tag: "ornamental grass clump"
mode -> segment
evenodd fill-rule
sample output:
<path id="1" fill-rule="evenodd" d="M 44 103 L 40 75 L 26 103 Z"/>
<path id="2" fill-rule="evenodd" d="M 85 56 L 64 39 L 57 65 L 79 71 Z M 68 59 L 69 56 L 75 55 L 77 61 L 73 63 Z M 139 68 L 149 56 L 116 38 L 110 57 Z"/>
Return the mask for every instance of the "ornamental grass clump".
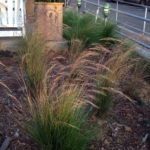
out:
<path id="1" fill-rule="evenodd" d="M 32 36 L 28 35 L 26 38 L 22 39 L 20 43 L 19 58 L 21 65 L 23 68 L 25 72 L 26 80 L 28 87 L 35 95 L 36 92 L 37 94 L 39 90 L 42 89 L 42 83 L 45 75 L 46 69 L 46 65 L 45 48 L 45 42 L 41 40 L 39 35 L 36 35 Z"/>
<path id="2" fill-rule="evenodd" d="M 26 128 L 29 135 L 41 146 L 43 150 L 85 150 L 88 143 L 94 138 L 96 134 L 94 126 L 89 125 L 87 121 L 88 113 L 87 109 L 86 112 L 83 106 L 78 104 L 78 101 L 80 97 L 80 92 L 81 92 L 77 86 L 73 86 L 71 89 L 71 87 L 67 89 L 62 87 L 62 90 L 60 94 L 60 92 L 55 95 L 52 93 L 48 92 L 45 93 L 44 97 L 37 97 L 36 99 L 32 99 L 29 95 L 28 100 L 30 108 L 30 113 L 31 119 L 26 124 Z"/>
<path id="3" fill-rule="evenodd" d="M 82 101 L 80 100 L 83 92 L 82 87 L 72 83 L 68 83 L 69 79 L 62 78 L 57 75 L 52 74 L 58 72 L 61 68 L 62 72 L 58 74 L 65 77 L 67 72 L 63 71 L 63 66 L 59 67 L 60 63 L 57 63 L 57 58 L 51 57 L 50 63 L 46 62 L 46 52 L 44 46 L 44 42 L 42 42 L 38 36 L 29 36 L 22 40 L 21 44 L 21 48 L 19 54 L 22 66 L 25 73 L 25 77 L 24 81 L 26 89 L 25 92 L 27 102 L 26 106 L 29 106 L 20 111 L 22 111 L 25 109 L 24 115 L 25 121 L 23 124 L 29 136 L 37 142 L 41 146 L 43 150 L 80 150 L 84 150 L 89 142 L 94 138 L 96 134 L 95 129 L 95 125 L 90 124 L 88 118 L 88 114 L 89 110 L 85 110 L 85 108 Z"/>
<path id="4" fill-rule="evenodd" d="M 92 16 L 87 14 L 83 14 L 81 15 L 77 12 L 70 10 L 64 12 L 63 20 L 64 26 L 64 38 L 70 41 L 74 39 L 78 39 L 82 41 L 84 43 L 84 47 L 87 47 L 93 43 L 100 43 L 104 42 L 99 40 L 107 37 L 116 38 L 117 36 L 116 32 L 115 31 L 117 28 L 117 26 L 108 21 L 106 25 L 102 19 L 98 19 L 97 23 L 96 21 L 95 23 L 95 18 Z"/>

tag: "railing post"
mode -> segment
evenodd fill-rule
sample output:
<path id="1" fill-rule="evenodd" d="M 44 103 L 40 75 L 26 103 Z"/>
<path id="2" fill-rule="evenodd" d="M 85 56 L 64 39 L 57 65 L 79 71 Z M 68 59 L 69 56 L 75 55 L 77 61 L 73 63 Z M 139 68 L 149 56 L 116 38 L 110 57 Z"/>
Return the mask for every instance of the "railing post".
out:
<path id="1" fill-rule="evenodd" d="M 143 26 L 143 35 L 144 35 L 146 27 L 146 21 L 144 21 Z M 146 20 L 147 16 L 148 8 L 146 6 L 145 9 L 145 13 L 144 17 Z"/>
<path id="2" fill-rule="evenodd" d="M 118 20 L 118 9 L 119 5 L 118 0 L 117 0 L 116 9 L 116 23 Z"/>
<path id="3" fill-rule="evenodd" d="M 99 10 L 100 0 L 98 0 L 98 7 L 96 12 L 95 21 L 96 22 L 99 14 Z"/>

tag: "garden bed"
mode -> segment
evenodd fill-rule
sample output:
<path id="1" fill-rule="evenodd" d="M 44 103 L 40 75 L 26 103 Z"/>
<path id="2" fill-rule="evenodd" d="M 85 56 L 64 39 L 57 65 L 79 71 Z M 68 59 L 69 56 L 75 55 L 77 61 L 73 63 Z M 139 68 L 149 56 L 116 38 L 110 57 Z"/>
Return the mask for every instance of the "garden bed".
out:
<path id="1" fill-rule="evenodd" d="M 103 128 L 99 128 L 99 132 L 104 131 L 101 137 L 93 141 L 88 147 L 92 150 L 126 150 L 130 149 L 137 150 L 149 150 L 149 137 L 146 141 L 142 141 L 146 135 L 146 134 L 150 135 L 150 116 L 149 118 L 150 110 L 150 105 L 140 106 L 138 104 L 134 104 L 127 100 L 119 96 L 114 96 L 115 101 L 114 105 L 112 109 L 109 113 L 109 115 L 103 116 L 99 115 L 94 118 L 98 120 L 103 124 Z M 11 150 L 22 150 L 26 149 L 31 150 L 39 150 L 39 146 L 32 141 L 26 134 L 22 128 L 15 122 L 14 118 L 15 108 L 16 102 L 8 96 L 8 90 L 2 86 L 0 88 L 0 146 L 8 136 L 9 137 L 14 138 L 10 142 L 8 149 Z M 19 83 L 18 77 L 18 73 L 20 73 L 20 69 L 18 64 L 16 55 L 13 55 L 13 57 L 8 57 L 0 56 L 0 61 L 8 67 L 1 67 L 0 72 L 0 80 L 4 82 L 11 90 L 13 95 L 20 99 L 23 93 L 24 87 L 21 82 Z M 60 63 L 66 64 L 61 59 Z M 23 118 L 16 118 L 21 121 Z M 136 87 L 139 88 L 141 87 Z"/>

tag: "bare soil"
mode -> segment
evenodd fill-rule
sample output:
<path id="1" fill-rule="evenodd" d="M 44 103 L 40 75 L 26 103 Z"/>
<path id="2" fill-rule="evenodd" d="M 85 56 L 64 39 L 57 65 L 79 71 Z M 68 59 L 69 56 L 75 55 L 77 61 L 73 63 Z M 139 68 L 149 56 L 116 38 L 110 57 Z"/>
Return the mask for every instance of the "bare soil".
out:
<path id="1" fill-rule="evenodd" d="M 111 112 L 110 113 L 109 119 L 105 128 L 107 131 L 101 139 L 95 141 L 94 146 L 95 150 L 150 150 L 150 107 L 148 106 L 139 106 L 138 104 L 134 104 L 122 98 L 117 98 L 114 103 L 114 105 Z"/>
<path id="2" fill-rule="evenodd" d="M 20 71 L 20 69 L 15 55 L 10 55 L 9 57 L 1 56 L 0 57 L 0 62 L 1 62 L 7 67 L 4 67 L 0 66 L 0 82 L 2 82 L 7 85 L 11 92 L 9 92 L 9 90 L 2 85 L 0 85 L 0 147 L 1 147 L 4 141 L 9 137 L 11 138 L 11 140 L 8 147 L 7 146 L 7 150 L 39 150 L 38 146 L 26 135 L 24 131 L 21 127 L 17 122 L 22 120 L 22 118 L 19 118 L 19 115 L 16 123 L 15 116 L 14 118 L 16 111 L 16 101 L 8 95 L 10 94 L 14 95 L 17 99 L 21 99 L 21 97 L 23 93 L 23 86 L 20 85 L 19 77 Z"/>

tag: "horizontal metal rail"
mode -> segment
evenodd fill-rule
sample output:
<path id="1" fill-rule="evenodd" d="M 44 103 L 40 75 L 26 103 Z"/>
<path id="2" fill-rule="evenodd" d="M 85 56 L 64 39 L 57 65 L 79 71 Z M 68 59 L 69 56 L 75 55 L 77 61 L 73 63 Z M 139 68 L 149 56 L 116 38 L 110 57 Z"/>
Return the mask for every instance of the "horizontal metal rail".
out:
<path id="1" fill-rule="evenodd" d="M 117 12 L 124 15 L 132 17 L 139 19 L 143 21 L 150 22 L 150 19 L 146 19 L 146 18 L 135 15 L 124 11 L 113 9 L 115 8 L 110 8 L 111 11 Z M 103 5 L 99 5 L 95 3 L 85 0 L 83 0 L 83 2 L 91 4 L 101 8 L 105 7 Z"/>
<path id="2" fill-rule="evenodd" d="M 126 26 L 136 31 L 138 31 L 147 35 L 150 36 L 150 33 L 148 32 L 143 32 L 141 29 L 137 28 L 125 23 L 118 23 L 124 26 Z"/>
<path id="3" fill-rule="evenodd" d="M 116 32 L 125 37 L 131 40 L 144 47 L 148 49 L 150 49 L 150 45 L 149 45 L 137 40 L 136 39 L 131 37 L 124 33 L 117 31 Z M 84 10 L 84 12 L 94 16 L 96 15 L 91 12 Z"/>

